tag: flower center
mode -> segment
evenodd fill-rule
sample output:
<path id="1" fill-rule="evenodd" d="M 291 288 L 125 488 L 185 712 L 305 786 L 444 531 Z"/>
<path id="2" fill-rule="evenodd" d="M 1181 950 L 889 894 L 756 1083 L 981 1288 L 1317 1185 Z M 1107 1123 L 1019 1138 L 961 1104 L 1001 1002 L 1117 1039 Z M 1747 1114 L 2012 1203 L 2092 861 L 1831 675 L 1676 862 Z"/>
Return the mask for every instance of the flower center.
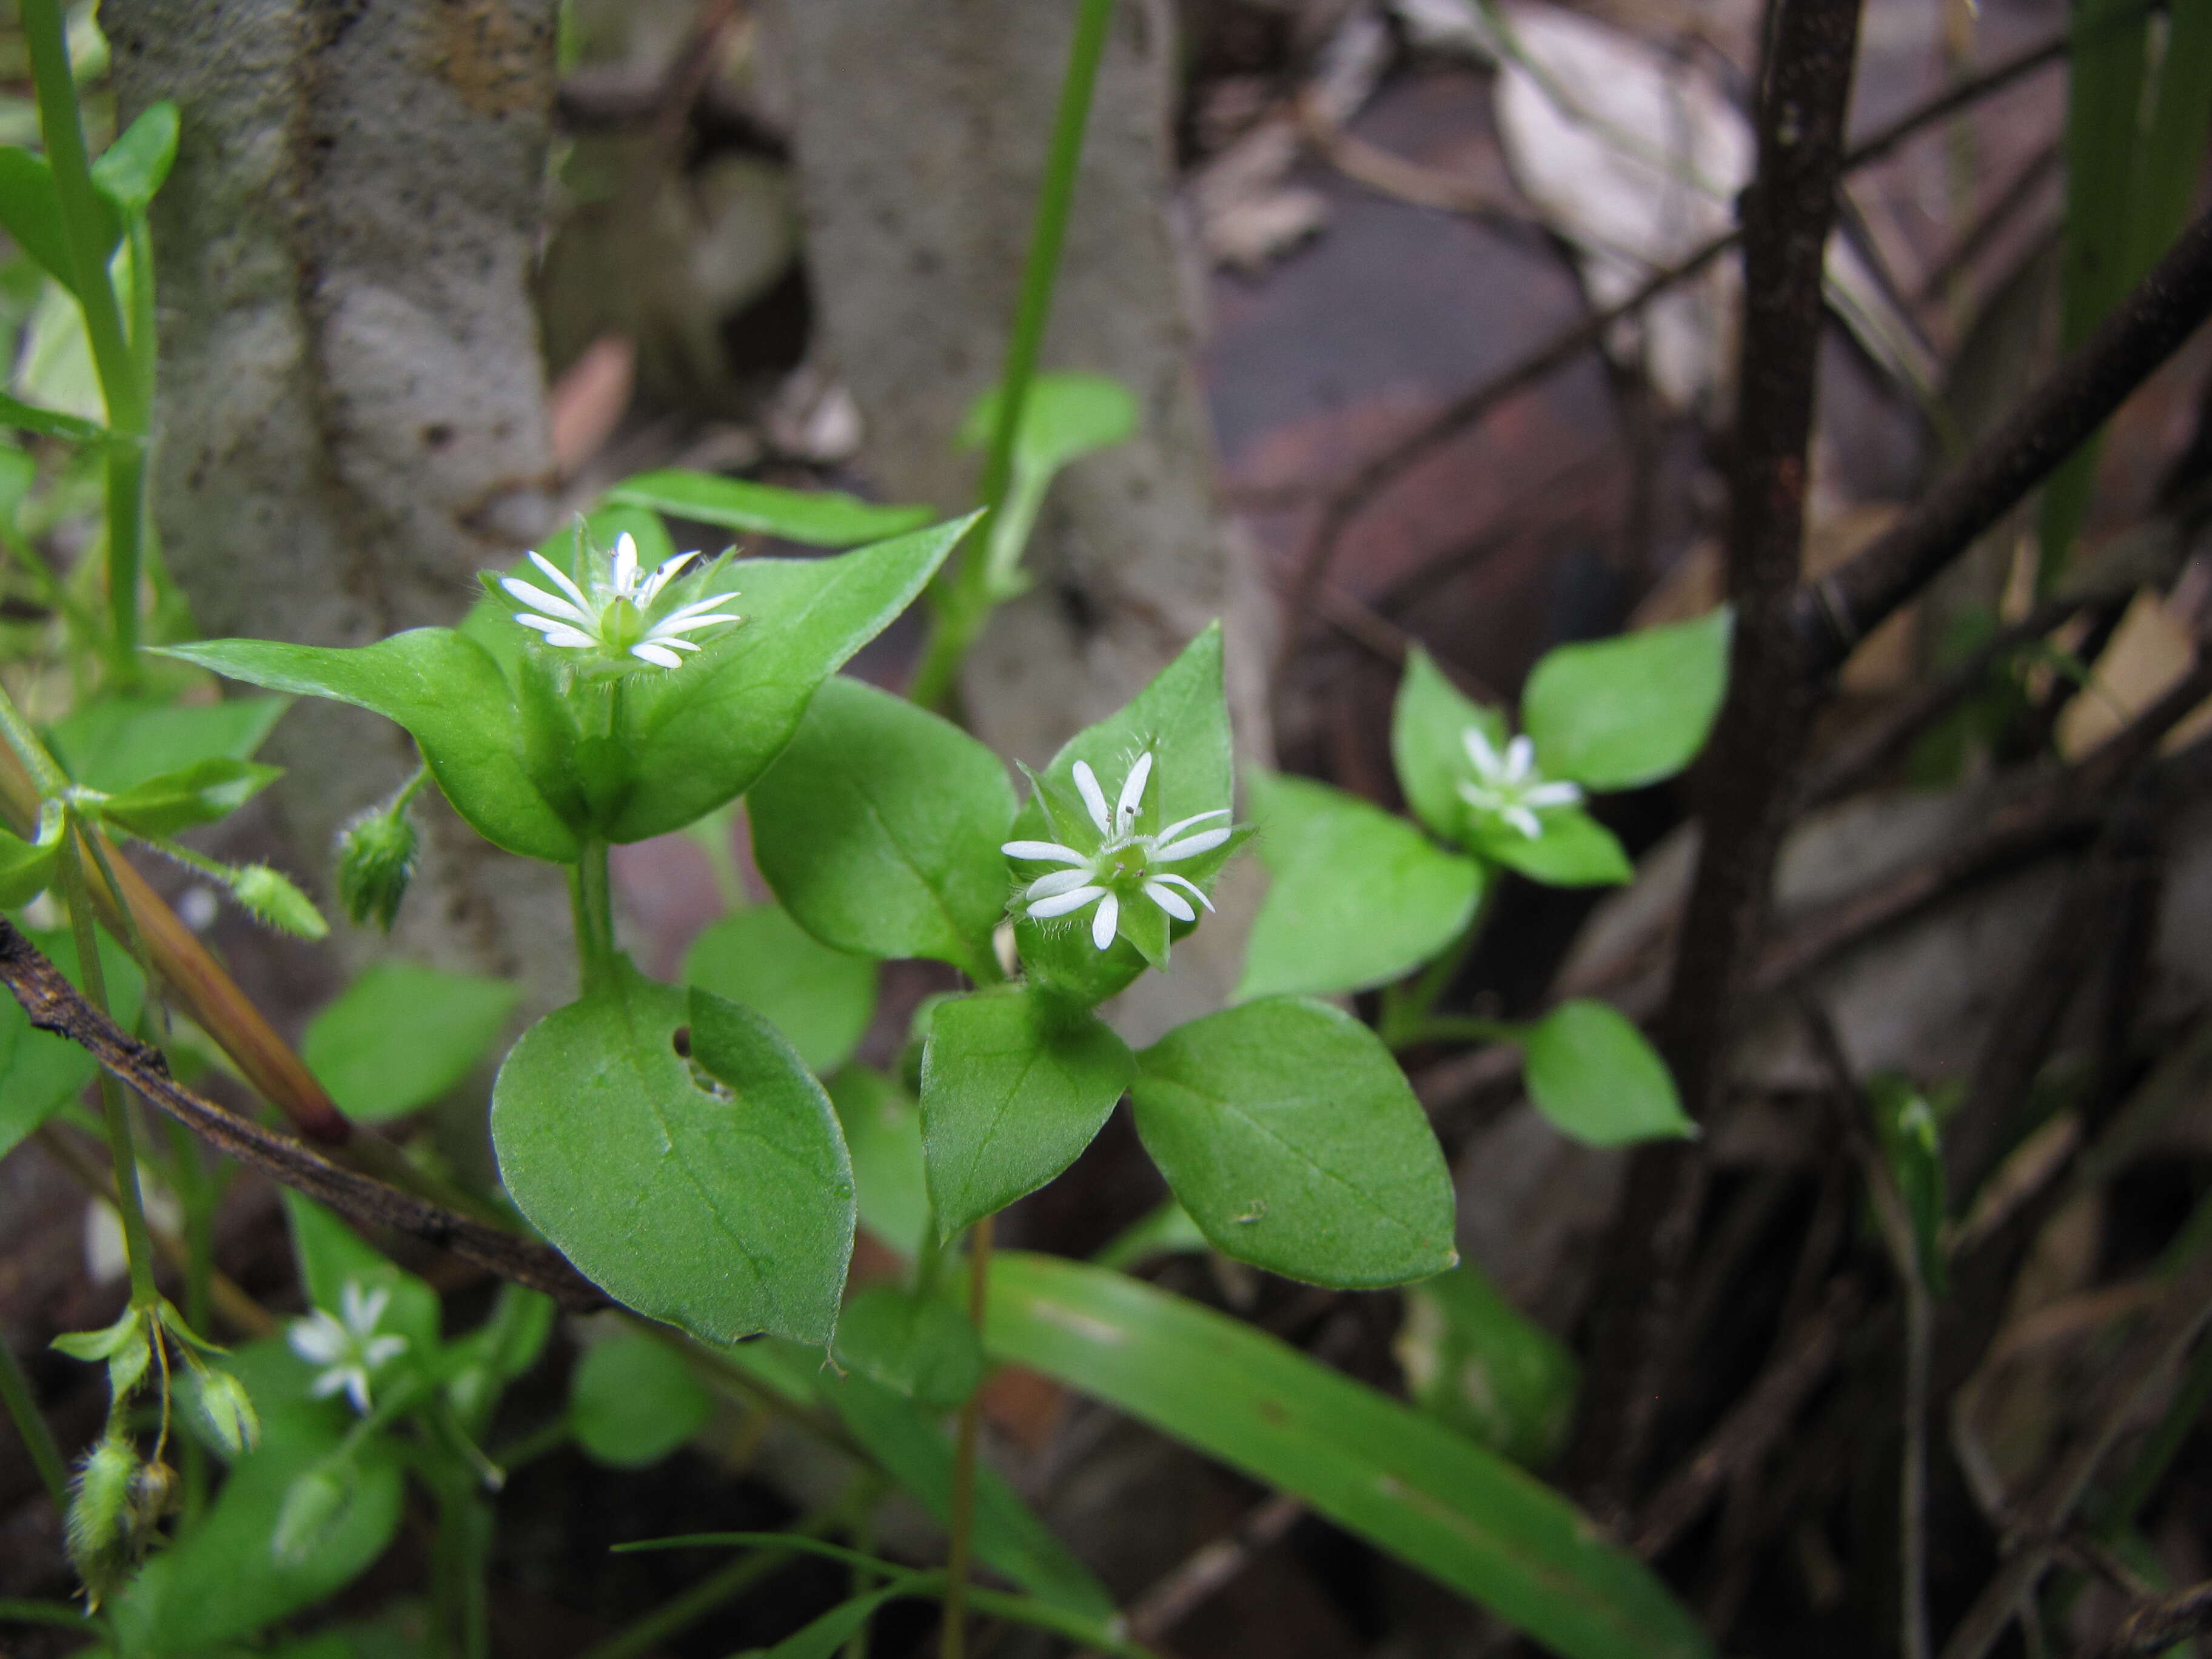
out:
<path id="1" fill-rule="evenodd" d="M 1105 873 L 1112 881 L 1133 882 L 1144 878 L 1148 870 L 1147 851 L 1140 842 L 1132 842 L 1105 851 Z"/>
<path id="2" fill-rule="evenodd" d="M 616 652 L 624 651 L 644 636 L 645 619 L 639 607 L 628 597 L 617 598 L 603 610 L 601 619 L 601 631 L 606 647 Z"/>

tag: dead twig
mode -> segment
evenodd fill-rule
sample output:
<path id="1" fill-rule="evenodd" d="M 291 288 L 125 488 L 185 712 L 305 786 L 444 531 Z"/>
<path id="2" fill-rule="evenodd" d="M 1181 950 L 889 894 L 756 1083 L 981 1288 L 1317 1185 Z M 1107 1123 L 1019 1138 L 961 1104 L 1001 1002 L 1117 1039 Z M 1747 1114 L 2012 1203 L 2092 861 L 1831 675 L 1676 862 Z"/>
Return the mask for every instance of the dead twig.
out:
<path id="1" fill-rule="evenodd" d="M 586 1311 L 605 1306 L 609 1299 L 550 1247 L 471 1219 L 333 1162 L 301 1143 L 287 1139 L 193 1093 L 173 1079 L 160 1052 L 131 1037 L 87 1003 L 53 964 L 4 917 L 0 917 L 0 977 L 37 1029 L 58 1034 L 85 1048 L 101 1066 L 226 1155 L 315 1199 L 357 1223 L 388 1229 L 440 1246 L 501 1278 L 544 1292 L 573 1310 Z"/>
<path id="2" fill-rule="evenodd" d="M 2160 1598 L 2136 1608 L 2124 1620 L 2100 1652 L 2105 1659 L 2124 1659 L 2162 1652 L 2178 1644 L 2188 1643 L 2212 1629 L 2212 1580 Z"/>
<path id="3" fill-rule="evenodd" d="M 1715 728 L 1706 773 L 1705 830 L 1657 1040 L 1692 1115 L 1709 1121 L 1720 1095 L 1723 1044 L 1753 967 L 1814 699 L 1789 614 L 1800 564 L 1809 439 L 1823 313 L 1824 250 L 1833 222 L 1860 11 L 1859 0 L 1783 0 L 1771 15 L 1770 47 L 1758 112 L 1758 170 L 1743 201 L 1745 292 L 1728 557 L 1729 592 L 1737 611 L 1727 698 Z M 1601 1515 L 1620 1512 L 1644 1460 L 1671 1349 L 1682 1277 L 1705 1192 L 1706 1164 L 1692 1146 L 1680 1142 L 1640 1152 L 1632 1164 L 1624 1202 L 1606 1243 L 1607 1293 L 1592 1314 L 1592 1394 L 1571 1462 L 1575 1481 Z"/>
<path id="4" fill-rule="evenodd" d="M 1127 1626 L 1131 1640 L 1150 1646 L 1243 1571 L 1258 1554 L 1278 1541 L 1307 1511 L 1306 1503 L 1292 1495 L 1279 1492 L 1247 1511 L 1230 1533 L 1206 1544 L 1144 1592 L 1127 1611 Z"/>

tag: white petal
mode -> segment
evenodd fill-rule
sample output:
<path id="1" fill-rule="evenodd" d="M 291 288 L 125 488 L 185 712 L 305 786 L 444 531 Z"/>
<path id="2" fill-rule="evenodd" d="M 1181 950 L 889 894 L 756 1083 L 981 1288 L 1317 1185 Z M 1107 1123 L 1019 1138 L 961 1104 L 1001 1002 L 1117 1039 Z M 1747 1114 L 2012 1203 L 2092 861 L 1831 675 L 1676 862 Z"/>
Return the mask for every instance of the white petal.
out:
<path id="1" fill-rule="evenodd" d="M 1110 898 L 1103 887 L 1085 885 L 1028 907 L 1028 915 L 1033 919 L 1046 919 L 1073 912 L 1103 896 Z"/>
<path id="2" fill-rule="evenodd" d="M 364 1365 L 372 1369 L 380 1366 L 405 1351 L 409 1345 L 406 1337 L 396 1334 L 388 1334 L 376 1337 L 365 1346 L 362 1355 Z"/>
<path id="3" fill-rule="evenodd" d="M 1158 881 L 1147 881 L 1143 889 L 1145 895 L 1168 915 L 1180 921 L 1194 922 L 1196 919 L 1196 913 L 1186 900 Z"/>
<path id="4" fill-rule="evenodd" d="M 1479 774 L 1486 777 L 1494 776 L 1503 769 L 1500 758 L 1480 725 L 1467 726 L 1462 733 L 1462 743 L 1471 762 Z"/>
<path id="5" fill-rule="evenodd" d="M 678 613 L 656 623 L 647 632 L 647 638 L 660 639 L 702 629 L 738 623 L 743 619 L 734 615 L 688 615 Z"/>
<path id="6" fill-rule="evenodd" d="M 1194 825 L 1214 817 L 1229 816 L 1230 809 L 1225 808 L 1194 815 L 1169 826 L 1154 837 L 1156 843 L 1165 843 L 1184 830 Z"/>
<path id="7" fill-rule="evenodd" d="M 349 1386 L 353 1377 L 351 1369 L 325 1370 L 311 1382 L 309 1393 L 313 1398 L 325 1398 Z"/>
<path id="8" fill-rule="evenodd" d="M 1139 757 L 1124 782 L 1117 804 L 1116 820 L 1118 827 L 1124 832 L 1134 821 L 1139 808 L 1142 793 L 1153 765 L 1154 756 L 1148 750 Z"/>
<path id="9" fill-rule="evenodd" d="M 341 1357 L 349 1345 L 343 1329 L 323 1314 L 292 1323 L 287 1334 L 288 1344 L 299 1357 L 312 1364 L 330 1365 Z"/>
<path id="10" fill-rule="evenodd" d="M 524 625 L 539 628 L 549 644 L 565 648 L 597 648 L 600 643 L 597 637 L 565 623 L 519 613 L 514 619 Z"/>
<path id="11" fill-rule="evenodd" d="M 635 597 L 638 561 L 636 547 L 632 535 L 626 532 L 619 536 L 614 553 L 614 584 L 617 592 L 624 597 Z"/>
<path id="12" fill-rule="evenodd" d="M 629 655 L 665 668 L 674 668 L 682 665 L 683 658 L 676 652 L 661 644 L 641 641 L 630 647 Z"/>
<path id="13" fill-rule="evenodd" d="M 519 579 L 508 577 L 501 579 L 501 586 L 513 598 L 548 617 L 559 618 L 588 627 L 595 624 L 597 618 L 589 611 Z"/>
<path id="14" fill-rule="evenodd" d="M 717 611 L 722 605 L 734 600 L 736 594 L 722 593 L 706 597 L 678 608 L 663 619 L 663 623 L 675 623 Z M 726 619 L 733 621 L 743 619 L 732 612 Z"/>
<path id="15" fill-rule="evenodd" d="M 349 1371 L 344 1377 L 346 1391 L 357 1413 L 366 1416 L 371 1408 L 368 1376 L 364 1371 L 356 1369 Z"/>
<path id="16" fill-rule="evenodd" d="M 1193 883 L 1176 874 L 1162 874 L 1154 878 L 1159 883 L 1184 890 L 1209 912 L 1214 908 L 1206 895 Z"/>
<path id="17" fill-rule="evenodd" d="M 1583 799 L 1583 793 L 1578 785 L 1570 781 L 1552 781 L 1538 785 L 1524 792 L 1522 798 L 1524 804 L 1532 807 L 1544 807 L 1577 805 Z"/>
<path id="18" fill-rule="evenodd" d="M 364 1291 L 358 1280 L 348 1279 L 342 1287 L 341 1300 L 346 1323 L 356 1333 L 365 1334 L 375 1329 L 390 1299 L 389 1286 L 380 1286 L 373 1291 Z"/>
<path id="19" fill-rule="evenodd" d="M 1533 840 L 1540 838 L 1542 832 L 1540 824 L 1535 815 L 1524 805 L 1515 804 L 1505 807 L 1498 814 L 1504 822 L 1519 831 L 1524 837 Z"/>
<path id="20" fill-rule="evenodd" d="M 1495 789 L 1478 782 L 1462 781 L 1457 785 L 1457 792 L 1463 800 L 1478 810 L 1493 811 L 1498 810 L 1504 798 Z"/>
<path id="21" fill-rule="evenodd" d="M 1085 867 L 1055 871 L 1038 878 L 1025 889 L 1024 897 L 1028 902 L 1047 899 L 1090 884 L 1092 879 L 1091 871 Z"/>
<path id="22" fill-rule="evenodd" d="M 1073 779 L 1096 827 L 1102 835 L 1112 835 L 1113 830 L 1103 791 L 1092 769 L 1087 763 L 1079 759 L 1073 767 Z"/>
<path id="23" fill-rule="evenodd" d="M 1152 855 L 1152 863 L 1176 862 L 1216 848 L 1230 840 L 1233 833 L 1231 828 L 1224 826 L 1195 833 L 1157 848 Z"/>
<path id="24" fill-rule="evenodd" d="M 699 642 L 681 637 L 663 637 L 656 634 L 649 634 L 646 637 L 651 642 L 679 652 L 697 652 L 703 648 Z"/>
<path id="25" fill-rule="evenodd" d="M 1085 866 L 1090 862 L 1088 856 L 1060 844 L 1046 841 L 1017 840 L 1002 844 L 1000 851 L 1009 857 L 1022 860 L 1054 862 L 1075 866 Z"/>
<path id="26" fill-rule="evenodd" d="M 642 606 L 649 605 L 683 568 L 697 556 L 696 551 L 678 554 L 665 561 L 642 584 L 637 602 Z"/>
<path id="27" fill-rule="evenodd" d="M 1091 935 L 1095 947 L 1102 951 L 1108 949 L 1113 941 L 1118 924 L 1119 902 L 1117 896 L 1107 891 L 1100 902 L 1092 924 Z"/>
<path id="28" fill-rule="evenodd" d="M 586 594 L 568 575 L 533 550 L 527 556 L 550 580 L 580 607 L 588 613 L 593 609 L 592 603 Z"/>
<path id="29" fill-rule="evenodd" d="M 1508 746 L 1504 759 L 1505 775 L 1508 781 L 1518 781 L 1530 775 L 1534 762 L 1533 740 L 1524 733 L 1514 738 Z"/>

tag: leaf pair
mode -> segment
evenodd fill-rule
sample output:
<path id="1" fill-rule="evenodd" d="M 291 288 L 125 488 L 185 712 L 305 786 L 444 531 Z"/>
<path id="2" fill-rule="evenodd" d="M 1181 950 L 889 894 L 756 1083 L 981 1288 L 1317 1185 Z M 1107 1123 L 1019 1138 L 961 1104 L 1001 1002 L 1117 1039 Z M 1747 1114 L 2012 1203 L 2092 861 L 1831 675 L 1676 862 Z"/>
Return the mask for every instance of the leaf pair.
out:
<path id="1" fill-rule="evenodd" d="M 679 670 L 635 676 L 625 683 L 611 732 L 586 738 L 556 678 L 559 663 L 495 614 L 459 629 L 419 629 L 354 650 L 233 639 L 172 648 L 169 653 L 254 684 L 355 704 L 386 715 L 411 732 L 441 789 L 477 831 L 504 849 L 556 861 L 574 861 L 587 837 L 628 842 L 678 829 L 745 790 L 789 740 L 817 686 L 919 594 L 965 527 L 958 520 L 832 558 L 743 561 L 726 568 L 722 584 L 738 593 L 746 618 Z M 593 519 L 597 529 L 636 526 L 647 558 L 667 539 L 651 514 L 619 507 Z M 506 660 L 483 642 L 489 631 Z"/>

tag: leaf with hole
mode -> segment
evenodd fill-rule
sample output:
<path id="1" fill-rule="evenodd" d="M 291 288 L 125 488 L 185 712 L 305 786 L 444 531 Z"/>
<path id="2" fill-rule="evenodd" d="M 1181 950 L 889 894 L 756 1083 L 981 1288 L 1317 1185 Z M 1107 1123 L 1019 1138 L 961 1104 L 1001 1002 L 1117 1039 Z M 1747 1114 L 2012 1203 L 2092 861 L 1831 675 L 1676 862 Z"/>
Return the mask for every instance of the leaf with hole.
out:
<path id="1" fill-rule="evenodd" d="M 1243 1005 L 1185 1024 L 1138 1056 L 1139 1073 L 1131 1091 L 1139 1133 L 1176 1195 L 1215 1247 L 1237 1259 L 1306 1283 L 1370 1289 L 1427 1277 L 1455 1262 L 1454 1189 L 1440 1150 L 1406 1078 L 1372 1030 L 1338 1010 L 1316 1002 L 1280 997 Z"/>
<path id="2" fill-rule="evenodd" d="M 1004 767 L 990 750 L 946 720 L 858 680 L 836 676 L 822 684 L 793 738 L 747 799 L 755 856 L 771 888 L 794 918 L 815 937 L 839 949 L 886 958 L 924 957 L 950 963 L 983 980 L 996 977 L 991 936 L 1005 913 L 1011 877 L 1002 852 L 1017 806 Z"/>
<path id="3" fill-rule="evenodd" d="M 583 999 L 538 1021 L 508 1053 L 495 1085 L 491 1124 L 503 1182 L 525 1216 L 591 1279 L 629 1306 L 708 1340 L 726 1342 L 763 1330 L 820 1345 L 833 1330 L 855 1221 L 849 1159 L 827 1097 L 787 1042 L 760 1016 L 708 993 L 656 985 L 620 961 Z"/>

